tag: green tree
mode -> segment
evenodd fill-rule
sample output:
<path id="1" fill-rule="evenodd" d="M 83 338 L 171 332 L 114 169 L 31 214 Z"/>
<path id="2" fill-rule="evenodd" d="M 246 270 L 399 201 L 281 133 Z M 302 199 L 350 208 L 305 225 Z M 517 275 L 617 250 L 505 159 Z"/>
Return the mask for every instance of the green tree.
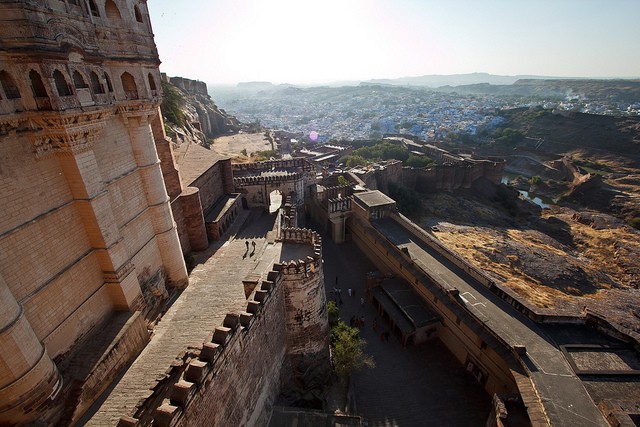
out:
<path id="1" fill-rule="evenodd" d="M 328 316 L 330 325 L 335 325 L 339 320 L 339 308 L 335 301 L 329 301 L 327 304 Z"/>
<path id="2" fill-rule="evenodd" d="M 345 186 L 350 185 L 350 183 L 344 176 L 340 175 L 339 177 L 338 175 L 338 184 L 341 186 Z"/>
<path id="3" fill-rule="evenodd" d="M 161 111 L 165 120 L 181 127 L 185 125 L 185 119 L 183 109 L 186 103 L 184 96 L 180 90 L 175 86 L 163 80 L 161 82 L 163 93 L 163 99 L 161 105 Z"/>
<path id="4" fill-rule="evenodd" d="M 346 156 L 340 160 L 340 162 L 344 162 L 348 167 L 353 167 L 360 166 L 368 164 L 367 160 L 361 156 L 356 155 L 352 155 L 350 156 Z"/>
<path id="5" fill-rule="evenodd" d="M 422 168 L 431 165 L 435 164 L 434 160 L 433 160 L 427 156 L 419 156 L 415 154 L 411 153 L 408 157 L 404 164 L 407 166 L 418 168 Z"/>
<path id="6" fill-rule="evenodd" d="M 417 212 L 421 207 L 421 195 L 416 191 L 410 188 L 390 182 L 388 186 L 389 188 L 389 196 L 396 201 L 397 208 L 404 214 L 411 214 Z"/>
<path id="7" fill-rule="evenodd" d="M 372 357 L 364 353 L 365 340 L 359 337 L 359 329 L 347 326 L 343 321 L 340 321 L 332 328 L 330 340 L 332 348 L 332 359 L 335 372 L 340 378 L 347 379 L 356 371 L 365 366 L 372 368 L 376 366 Z"/>

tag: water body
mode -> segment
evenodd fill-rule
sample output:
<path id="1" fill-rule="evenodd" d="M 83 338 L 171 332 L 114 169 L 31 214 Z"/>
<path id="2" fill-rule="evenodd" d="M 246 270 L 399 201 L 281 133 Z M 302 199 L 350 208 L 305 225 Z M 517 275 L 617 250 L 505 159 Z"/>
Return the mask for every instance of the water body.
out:
<path id="1" fill-rule="evenodd" d="M 537 205 L 543 209 L 548 209 L 551 207 L 552 201 L 546 199 L 542 199 L 541 197 L 531 194 L 527 191 L 518 189 L 518 192 L 528 201 Z M 505 173 L 501 179 L 501 183 L 508 185 L 510 181 L 519 175 L 509 173 Z"/>

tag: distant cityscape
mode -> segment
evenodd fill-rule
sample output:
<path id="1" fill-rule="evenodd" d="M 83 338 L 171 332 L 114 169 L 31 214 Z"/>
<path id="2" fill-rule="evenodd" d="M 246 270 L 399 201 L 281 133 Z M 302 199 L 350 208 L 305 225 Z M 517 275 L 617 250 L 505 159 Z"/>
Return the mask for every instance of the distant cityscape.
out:
<path id="1" fill-rule="evenodd" d="M 426 141 L 433 141 L 444 138 L 449 133 L 476 135 L 482 130 L 496 127 L 503 121 L 498 112 L 502 109 L 539 106 L 548 109 L 603 115 L 640 115 L 640 101 L 632 103 L 608 99 L 597 99 L 569 93 L 562 100 L 555 97 L 525 96 L 458 93 L 455 87 L 447 87 L 445 92 L 428 88 L 364 84 L 359 86 L 300 88 L 291 86 L 249 90 L 215 90 L 211 96 L 219 106 L 245 123 L 259 122 L 264 127 L 305 134 L 315 131 L 319 134 L 318 141 L 375 139 L 390 133 L 402 133 L 416 136 Z"/>

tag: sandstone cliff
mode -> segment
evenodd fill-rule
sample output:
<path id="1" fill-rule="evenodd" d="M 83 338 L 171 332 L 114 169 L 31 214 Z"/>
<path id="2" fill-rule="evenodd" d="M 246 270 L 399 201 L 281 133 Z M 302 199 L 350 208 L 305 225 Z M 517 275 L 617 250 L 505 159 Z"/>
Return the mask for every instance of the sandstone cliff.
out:
<path id="1" fill-rule="evenodd" d="M 169 77 L 163 74 L 162 78 L 163 96 L 162 111 L 164 118 L 166 134 L 176 143 L 191 142 L 208 147 L 210 139 L 220 135 L 236 133 L 244 127 L 235 117 L 228 115 L 225 111 L 218 108 L 208 94 L 206 83 L 179 77 Z"/>

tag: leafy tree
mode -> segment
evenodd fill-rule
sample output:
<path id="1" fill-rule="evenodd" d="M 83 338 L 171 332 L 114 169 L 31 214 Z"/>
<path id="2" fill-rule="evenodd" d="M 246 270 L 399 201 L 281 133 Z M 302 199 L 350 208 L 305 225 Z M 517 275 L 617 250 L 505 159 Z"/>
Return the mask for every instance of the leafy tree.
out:
<path id="1" fill-rule="evenodd" d="M 353 167 L 360 166 L 368 164 L 367 160 L 361 156 L 353 155 L 349 156 L 346 156 L 340 160 L 340 162 L 344 162 L 348 167 Z"/>
<path id="2" fill-rule="evenodd" d="M 401 212 L 405 214 L 411 214 L 417 212 L 421 207 L 421 197 L 419 193 L 413 189 L 390 182 L 389 185 L 389 196 L 396 201 L 396 205 Z"/>
<path id="3" fill-rule="evenodd" d="M 426 167 L 430 165 L 435 164 L 434 160 L 426 156 L 420 156 L 411 153 L 408 157 L 404 164 L 411 167 L 420 168 Z"/>
<path id="4" fill-rule="evenodd" d="M 181 127 L 186 123 L 183 111 L 186 101 L 181 91 L 175 86 L 163 80 L 161 82 L 163 93 L 163 99 L 161 105 L 161 110 L 165 120 Z"/>
<path id="5" fill-rule="evenodd" d="M 327 306 L 329 322 L 332 326 L 336 324 L 338 322 L 339 318 L 339 308 L 335 301 L 328 301 Z"/>
<path id="6" fill-rule="evenodd" d="M 363 349 L 366 344 L 366 340 L 359 338 L 359 329 L 347 326 L 343 321 L 339 321 L 331 330 L 330 342 L 332 347 L 332 359 L 335 371 L 338 376 L 344 379 L 348 379 L 353 373 L 365 366 L 372 368 L 376 366 L 372 357 L 365 354 Z"/>
<path id="7" fill-rule="evenodd" d="M 345 186 L 350 185 L 350 183 L 344 176 L 340 175 L 339 177 L 338 175 L 338 184 L 341 186 Z"/>
<path id="8" fill-rule="evenodd" d="M 495 133 L 496 139 L 499 142 L 509 144 L 514 144 L 524 139 L 524 134 L 519 130 L 511 128 L 498 128 Z"/>

